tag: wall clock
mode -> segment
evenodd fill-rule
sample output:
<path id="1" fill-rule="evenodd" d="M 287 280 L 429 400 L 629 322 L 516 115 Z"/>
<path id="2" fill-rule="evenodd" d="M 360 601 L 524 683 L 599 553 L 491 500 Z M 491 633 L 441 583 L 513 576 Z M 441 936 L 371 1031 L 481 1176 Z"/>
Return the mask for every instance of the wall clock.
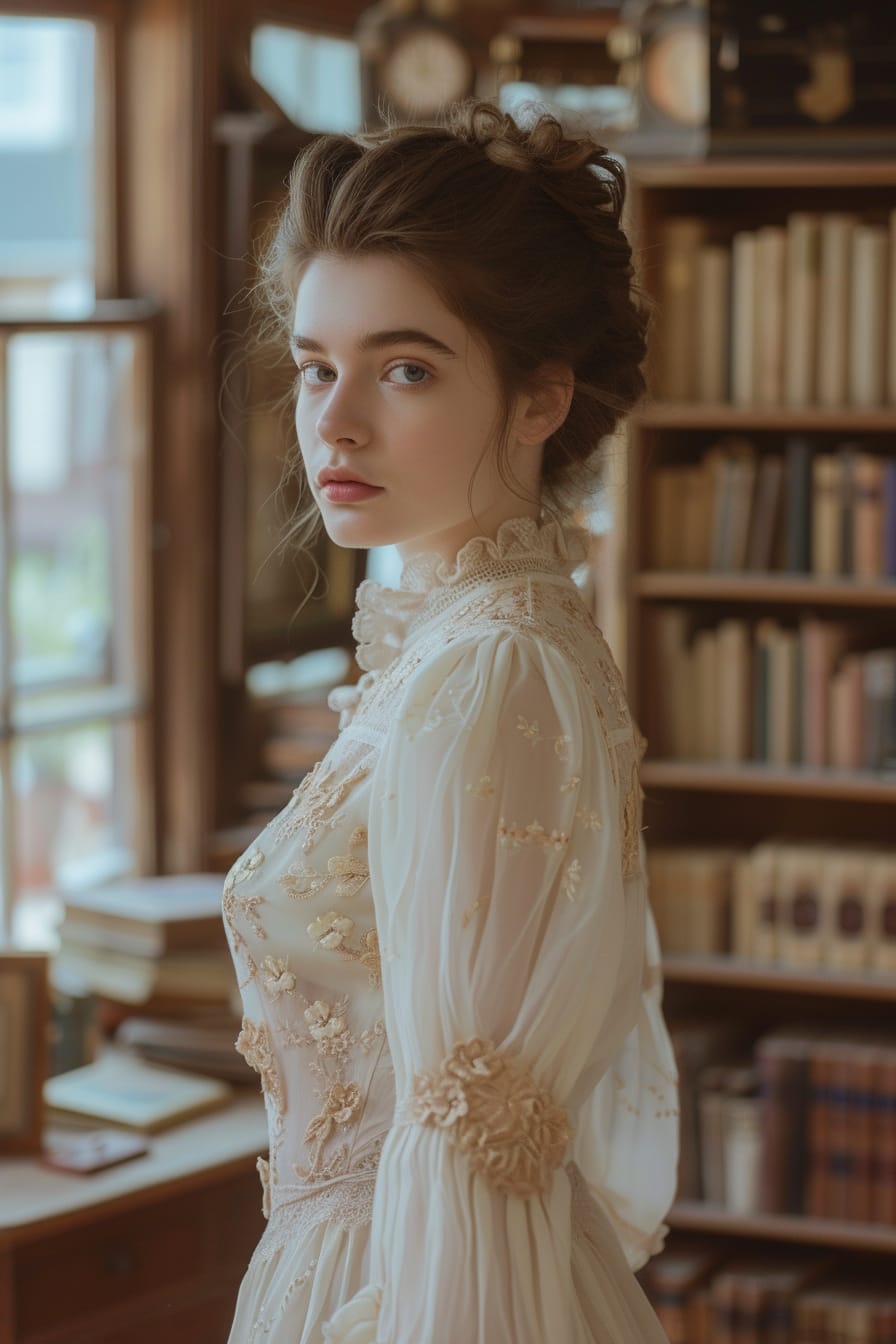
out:
<path id="1" fill-rule="evenodd" d="M 709 138 L 710 77 L 708 12 L 705 0 L 624 0 L 620 12 L 620 24 L 607 36 L 608 51 L 619 64 L 619 82 L 632 90 L 635 101 L 633 128 L 618 145 L 626 156 L 697 156 L 707 153 Z"/>
<path id="2" fill-rule="evenodd" d="M 402 121 L 437 119 L 452 103 L 471 95 L 475 88 L 475 65 L 470 42 L 455 19 L 455 7 L 444 0 L 436 5 L 432 0 L 428 8 L 409 5 L 405 0 L 384 0 L 361 15 L 355 34 L 361 60 L 362 110 L 366 125 L 373 126 L 380 122 L 379 106 L 384 104 Z"/>

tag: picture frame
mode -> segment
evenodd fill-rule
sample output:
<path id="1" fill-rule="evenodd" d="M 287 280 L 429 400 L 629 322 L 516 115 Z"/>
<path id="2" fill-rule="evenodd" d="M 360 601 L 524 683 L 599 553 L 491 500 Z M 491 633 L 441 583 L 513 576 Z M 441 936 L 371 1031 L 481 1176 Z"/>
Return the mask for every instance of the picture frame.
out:
<path id="1" fill-rule="evenodd" d="M 0 1073 L 0 1156 L 37 1154 L 41 1152 L 44 1111 L 43 1090 L 49 1067 L 49 1030 L 50 1014 L 49 957 L 45 954 L 2 951 L 0 955 L 0 1060 L 4 1061 Z"/>

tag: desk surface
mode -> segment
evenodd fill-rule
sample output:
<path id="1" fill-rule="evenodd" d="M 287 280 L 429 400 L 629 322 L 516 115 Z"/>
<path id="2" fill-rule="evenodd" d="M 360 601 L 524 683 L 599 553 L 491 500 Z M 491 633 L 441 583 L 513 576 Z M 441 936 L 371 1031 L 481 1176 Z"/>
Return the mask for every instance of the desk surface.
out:
<path id="1" fill-rule="evenodd" d="M 148 1137 L 149 1153 L 115 1167 L 89 1175 L 64 1174 L 42 1166 L 34 1157 L 0 1159 L 0 1245 L 30 1240 L 48 1230 L 48 1224 L 61 1227 L 96 1216 L 97 1206 L 121 1205 L 128 1208 L 158 1194 L 160 1187 L 175 1186 L 180 1189 L 202 1185 L 228 1168 L 245 1169 L 257 1155 L 265 1155 L 268 1145 L 267 1121 L 260 1094 L 239 1095 L 229 1107 L 189 1121 Z M 47 1130 L 48 1136 L 59 1131 L 54 1127 Z"/>

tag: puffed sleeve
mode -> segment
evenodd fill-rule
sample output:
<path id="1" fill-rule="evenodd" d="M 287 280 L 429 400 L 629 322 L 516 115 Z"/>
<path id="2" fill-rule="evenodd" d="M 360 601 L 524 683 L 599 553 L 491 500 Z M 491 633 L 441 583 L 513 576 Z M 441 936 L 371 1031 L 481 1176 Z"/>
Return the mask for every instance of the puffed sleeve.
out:
<path id="1" fill-rule="evenodd" d="M 502 627 L 452 644 L 420 666 L 408 684 L 375 771 L 369 827 L 369 858 L 381 952 L 386 1026 L 395 1073 L 396 1113 L 381 1156 L 373 1209 L 369 1285 L 343 1306 L 323 1329 L 329 1344 L 468 1344 L 536 1344 L 573 1339 L 575 1290 L 571 1275 L 571 1184 L 564 1165 L 574 1157 L 580 1111 L 589 1122 L 597 1084 L 623 1060 L 643 1022 L 646 915 L 644 884 L 626 875 L 622 851 L 625 793 L 613 747 L 585 688 L 561 653 L 536 635 Z M 582 1158 L 606 1178 L 617 1172 L 610 1131 L 606 1151 L 586 1147 Z M 625 1194 L 621 1177 L 618 1190 L 607 1188 L 607 1211 Z M 649 1155 L 628 1151 L 636 1164 Z"/>

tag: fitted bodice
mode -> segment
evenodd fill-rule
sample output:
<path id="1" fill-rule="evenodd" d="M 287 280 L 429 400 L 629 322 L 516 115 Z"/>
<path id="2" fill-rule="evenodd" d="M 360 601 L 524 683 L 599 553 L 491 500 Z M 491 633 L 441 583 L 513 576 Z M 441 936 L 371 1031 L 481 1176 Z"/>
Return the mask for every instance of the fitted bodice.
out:
<path id="1" fill-rule="evenodd" d="M 377 763 L 410 677 L 429 659 L 457 639 L 508 626 L 560 648 L 573 674 L 587 689 L 609 747 L 620 806 L 617 818 L 626 878 L 638 875 L 641 793 L 636 770 L 644 744 L 630 718 L 618 670 L 569 573 L 581 554 L 572 531 L 522 518 L 503 525 L 495 542 L 477 538 L 461 551 L 452 569 L 425 555 L 407 565 L 398 590 L 366 581 L 360 586 L 354 627 L 364 674 L 358 686 L 337 690 L 330 702 L 343 710 L 339 736 L 284 807 L 236 862 L 224 882 L 223 915 L 239 981 L 244 1017 L 237 1047 L 260 1075 L 269 1119 L 270 1155 L 258 1161 L 270 1220 L 265 1244 L 290 1236 L 296 1226 L 334 1217 L 349 1224 L 369 1218 L 379 1154 L 396 1109 L 395 1081 L 384 1021 L 382 963 L 391 952 L 380 946 L 368 862 L 368 827 Z"/>

